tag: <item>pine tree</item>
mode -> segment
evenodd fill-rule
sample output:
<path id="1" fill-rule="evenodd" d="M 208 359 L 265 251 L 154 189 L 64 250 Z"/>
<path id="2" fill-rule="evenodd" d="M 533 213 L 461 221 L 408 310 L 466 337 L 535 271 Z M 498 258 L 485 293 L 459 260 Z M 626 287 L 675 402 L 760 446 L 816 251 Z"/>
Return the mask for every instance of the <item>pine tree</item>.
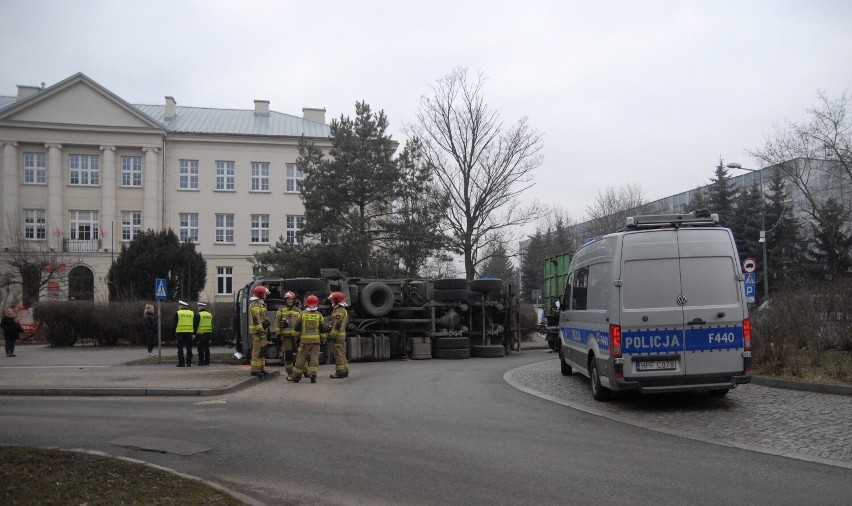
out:
<path id="1" fill-rule="evenodd" d="M 726 225 L 732 217 L 733 203 L 736 192 L 731 183 L 731 177 L 721 159 L 716 169 L 714 175 L 710 182 L 707 193 L 707 202 L 710 212 L 719 214 L 721 224 Z"/>
<path id="2" fill-rule="evenodd" d="M 852 268 L 852 258 L 849 253 L 852 248 L 852 233 L 845 224 L 849 218 L 849 214 L 841 203 L 831 197 L 820 206 L 818 212 L 820 218 L 813 228 L 813 239 L 806 253 L 806 257 L 810 262 L 810 270 L 821 279 L 828 280 L 849 276 Z"/>
<path id="3" fill-rule="evenodd" d="M 166 279 L 168 291 L 167 296 L 168 300 L 196 300 L 205 285 L 207 268 L 206 262 L 200 252 L 195 252 L 195 245 L 190 242 L 181 243 L 177 236 L 172 230 L 154 231 L 150 229 L 136 236 L 129 244 L 123 244 L 120 253 L 108 271 L 107 280 L 110 300 L 153 300 L 155 296 L 155 282 L 157 278 Z"/>
<path id="4" fill-rule="evenodd" d="M 767 232 L 766 242 L 770 277 L 769 281 L 771 294 L 775 289 L 784 289 L 798 286 L 803 280 L 802 266 L 803 260 L 803 247 L 799 220 L 794 217 L 791 206 L 791 198 L 786 192 L 782 171 L 776 169 L 772 173 L 768 189 L 769 193 L 766 203 L 765 217 Z"/>

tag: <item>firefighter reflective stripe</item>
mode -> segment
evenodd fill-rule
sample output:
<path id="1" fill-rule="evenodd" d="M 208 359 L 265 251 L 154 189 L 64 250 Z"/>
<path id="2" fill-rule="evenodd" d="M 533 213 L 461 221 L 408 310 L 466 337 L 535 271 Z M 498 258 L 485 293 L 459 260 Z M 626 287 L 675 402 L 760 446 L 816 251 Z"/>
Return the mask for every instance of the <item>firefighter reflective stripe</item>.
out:
<path id="1" fill-rule="evenodd" d="M 295 327 L 301 314 L 301 310 L 296 307 L 290 307 L 284 306 L 277 311 L 276 318 L 278 325 L 277 332 L 285 336 L 295 336 L 296 334 Z"/>
<path id="2" fill-rule="evenodd" d="M 346 336 L 346 328 L 348 320 L 348 313 L 344 306 L 337 306 L 332 312 L 330 316 L 331 320 L 330 324 L 331 328 L 328 335 L 336 340 L 345 340 Z"/>
<path id="3" fill-rule="evenodd" d="M 249 326 L 249 332 L 253 334 L 258 334 L 264 331 L 262 323 L 267 319 L 267 312 L 265 304 L 262 300 L 256 300 L 251 303 L 249 310 L 250 317 Z"/>
<path id="4" fill-rule="evenodd" d="M 201 310 L 198 314 L 200 318 L 199 324 L 197 332 L 200 334 L 205 334 L 212 333 L 213 330 L 213 326 L 212 322 L 213 316 L 210 312 L 205 310 Z"/>
<path id="5" fill-rule="evenodd" d="M 192 334 L 194 331 L 194 314 L 192 310 L 186 309 L 181 309 L 177 311 L 178 322 L 175 331 L 177 333 L 187 333 Z"/>
<path id="6" fill-rule="evenodd" d="M 322 321 L 322 316 L 319 312 L 313 311 L 307 311 L 301 314 L 301 341 L 304 343 L 320 343 L 320 329 Z"/>

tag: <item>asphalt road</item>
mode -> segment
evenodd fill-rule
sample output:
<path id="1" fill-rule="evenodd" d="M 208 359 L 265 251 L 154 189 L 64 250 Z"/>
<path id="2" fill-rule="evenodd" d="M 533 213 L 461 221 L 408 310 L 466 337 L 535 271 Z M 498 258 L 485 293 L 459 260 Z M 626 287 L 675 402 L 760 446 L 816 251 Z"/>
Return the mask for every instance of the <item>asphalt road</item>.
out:
<path id="1" fill-rule="evenodd" d="M 852 469 L 718 445 L 651 430 L 586 412 L 516 389 L 503 378 L 505 373 L 553 358 L 543 350 L 531 350 L 500 359 L 400 361 L 352 364 L 352 375 L 346 380 L 329 380 L 330 367 L 326 365 L 318 383 L 288 383 L 280 376 L 243 390 L 215 397 L 0 397 L 0 443 L 88 449 L 143 460 L 216 482 L 268 504 L 598 504 L 605 502 L 672 504 L 849 504 L 852 497 Z M 740 408 L 736 404 L 708 398 L 680 411 L 668 401 L 665 411 L 697 420 Z"/>

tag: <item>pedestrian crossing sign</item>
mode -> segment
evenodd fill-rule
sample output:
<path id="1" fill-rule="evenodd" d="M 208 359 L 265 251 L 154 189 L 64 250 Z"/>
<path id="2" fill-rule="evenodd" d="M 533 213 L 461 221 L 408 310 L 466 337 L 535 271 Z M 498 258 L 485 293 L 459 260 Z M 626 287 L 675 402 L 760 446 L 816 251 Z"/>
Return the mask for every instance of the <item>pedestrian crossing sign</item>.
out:
<path id="1" fill-rule="evenodd" d="M 161 278 L 156 278 L 155 283 L 155 296 L 157 300 L 161 301 L 167 299 L 166 292 L 166 280 Z"/>

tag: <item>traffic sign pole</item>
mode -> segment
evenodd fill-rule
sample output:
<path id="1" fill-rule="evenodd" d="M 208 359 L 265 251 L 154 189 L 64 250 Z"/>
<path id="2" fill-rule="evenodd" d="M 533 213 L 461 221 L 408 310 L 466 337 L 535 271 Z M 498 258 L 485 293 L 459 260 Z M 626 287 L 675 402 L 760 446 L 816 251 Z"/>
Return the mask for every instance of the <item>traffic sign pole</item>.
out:
<path id="1" fill-rule="evenodd" d="M 161 313 L 161 301 L 166 299 L 167 295 L 167 286 L 166 279 L 160 278 L 155 278 L 155 295 L 157 302 L 158 339 L 158 363 L 161 363 L 162 357 L 162 336 Z"/>

